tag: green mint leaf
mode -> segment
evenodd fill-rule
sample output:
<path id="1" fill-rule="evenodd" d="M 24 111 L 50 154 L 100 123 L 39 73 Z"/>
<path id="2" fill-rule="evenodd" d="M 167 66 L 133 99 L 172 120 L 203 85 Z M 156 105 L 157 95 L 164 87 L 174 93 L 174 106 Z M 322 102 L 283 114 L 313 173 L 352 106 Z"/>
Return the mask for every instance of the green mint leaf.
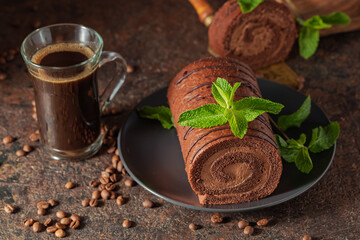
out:
<path id="1" fill-rule="evenodd" d="M 291 145 L 283 139 L 280 135 L 274 133 L 275 139 L 279 148 L 279 151 L 282 158 L 286 161 L 290 163 L 293 162 L 295 162 L 295 160 L 299 152 L 299 150 L 300 148 L 296 145 L 291 144 Z M 292 138 L 291 140 L 293 140 Z"/>
<path id="2" fill-rule="evenodd" d="M 230 96 L 230 100 L 229 100 L 231 107 L 233 104 L 233 102 L 236 90 L 240 87 L 241 83 L 242 82 L 236 82 L 232 88 L 232 89 Z"/>
<path id="3" fill-rule="evenodd" d="M 310 18 L 303 22 L 303 26 L 308 27 L 315 29 L 319 29 L 330 28 L 333 26 L 330 24 L 325 23 L 320 16 L 317 15 Z"/>
<path id="4" fill-rule="evenodd" d="M 340 127 L 337 121 L 335 121 L 324 127 L 318 127 L 313 129 L 312 132 L 312 136 L 311 140 L 309 144 L 309 150 L 314 153 L 317 153 L 323 151 L 332 147 L 339 136 L 340 131 Z"/>
<path id="5" fill-rule="evenodd" d="M 186 111 L 180 114 L 179 118 L 178 123 L 181 126 L 187 126 L 197 128 L 208 128 L 216 126 L 226 124 L 227 120 L 224 116 L 224 107 L 220 106 L 216 104 L 207 104 L 195 109 Z"/>
<path id="6" fill-rule="evenodd" d="M 310 96 L 308 96 L 303 103 L 299 109 L 295 112 L 289 115 L 284 115 L 279 117 L 277 123 L 280 128 L 284 131 L 291 127 L 300 127 L 301 123 L 309 116 L 311 109 L 311 100 Z"/>
<path id="7" fill-rule="evenodd" d="M 319 33 L 317 29 L 315 29 L 308 27 L 303 26 L 300 31 L 299 38 L 298 43 L 299 41 L 299 47 L 300 55 L 305 59 L 307 59 L 312 56 L 315 52 L 318 46 L 319 38 Z"/>
<path id="8" fill-rule="evenodd" d="M 299 138 L 300 139 L 296 140 L 299 145 L 299 146 L 303 146 L 305 144 L 306 140 L 306 135 L 303 133 L 302 133 Z"/>
<path id="9" fill-rule="evenodd" d="M 251 97 L 247 97 L 233 103 L 233 108 L 236 110 L 241 111 L 248 122 L 252 121 L 257 117 L 265 112 L 273 113 L 274 114 L 278 114 L 284 106 L 281 104 L 273 102 L 272 101 L 260 98 Z"/>
<path id="10" fill-rule="evenodd" d="M 219 103 L 221 107 L 228 108 L 229 108 L 230 104 L 230 96 L 233 89 L 226 79 L 220 78 L 218 77 L 216 81 L 213 83 L 212 88 L 212 94 L 218 104 Z"/>
<path id="11" fill-rule="evenodd" d="M 346 14 L 342 12 L 335 12 L 325 16 L 320 16 L 320 17 L 324 23 L 328 24 L 337 25 L 346 25 L 350 23 L 351 21 L 350 17 Z"/>
<path id="12" fill-rule="evenodd" d="M 240 111 L 238 111 L 230 109 L 225 109 L 224 114 L 224 115 L 228 121 L 231 129 L 235 136 L 236 136 L 242 139 L 246 133 L 248 127 L 247 122 L 245 118 Z"/>
<path id="13" fill-rule="evenodd" d="M 238 4 L 240 5 L 242 12 L 242 13 L 246 13 L 250 12 L 255 9 L 258 5 L 264 1 L 265 0 L 238 0 Z"/>
<path id="14" fill-rule="evenodd" d="M 164 128 L 169 129 L 175 126 L 174 125 L 174 124 L 171 112 L 169 108 L 164 106 L 155 107 L 145 106 L 138 110 L 139 115 L 143 118 L 154 119 L 160 121 L 160 122 Z"/>
<path id="15" fill-rule="evenodd" d="M 312 169 L 313 168 L 313 164 L 309 154 L 308 148 L 304 147 L 300 149 L 297 156 L 295 160 L 295 164 L 298 169 L 299 170 L 304 173 L 308 174 Z"/>

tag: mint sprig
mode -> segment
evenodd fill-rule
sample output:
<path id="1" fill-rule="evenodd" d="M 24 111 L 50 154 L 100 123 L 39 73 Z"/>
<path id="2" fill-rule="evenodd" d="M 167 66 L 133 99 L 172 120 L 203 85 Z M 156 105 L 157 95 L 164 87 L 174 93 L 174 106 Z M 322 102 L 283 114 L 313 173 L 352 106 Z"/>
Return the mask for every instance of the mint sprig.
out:
<path id="1" fill-rule="evenodd" d="M 250 12 L 256 8 L 260 3 L 264 2 L 264 0 L 239 0 L 237 1 L 240 6 L 242 13 L 246 13 Z"/>
<path id="2" fill-rule="evenodd" d="M 307 174 L 313 169 L 313 163 L 309 151 L 313 153 L 318 153 L 328 149 L 334 145 L 339 135 L 340 129 L 338 122 L 335 121 L 324 127 L 317 127 L 312 130 L 312 138 L 308 146 L 305 146 L 306 136 L 303 132 L 300 136 L 298 140 L 293 139 L 289 139 L 285 140 L 279 135 L 275 134 L 275 139 L 279 147 L 280 154 L 282 158 L 286 161 L 290 163 L 294 162 L 297 168 L 302 172 Z"/>
<path id="3" fill-rule="evenodd" d="M 316 15 L 304 21 L 298 18 L 297 17 L 298 24 L 302 25 L 299 36 L 299 44 L 300 54 L 303 58 L 307 59 L 315 53 L 318 46 L 319 38 L 319 30 L 332 27 L 334 25 L 345 25 L 349 24 L 351 20 L 349 16 L 342 12 L 335 12 L 325 16 Z"/>
<path id="4" fill-rule="evenodd" d="M 280 129 L 284 131 L 291 127 L 300 127 L 301 123 L 308 117 L 311 111 L 311 99 L 309 95 L 304 101 L 300 108 L 295 112 L 289 115 L 283 115 L 279 117 L 277 123 Z"/>
<path id="5" fill-rule="evenodd" d="M 187 126 L 197 128 L 208 128 L 224 124 L 229 122 L 230 128 L 236 137 L 243 138 L 247 131 L 248 126 L 248 122 L 252 121 L 260 115 L 266 112 L 278 114 L 284 106 L 281 104 L 272 102 L 272 101 L 260 98 L 251 97 L 245 98 L 235 102 L 233 101 L 236 90 L 240 87 L 241 83 L 235 83 L 233 87 L 230 84 L 226 79 L 218 78 L 212 85 L 212 94 L 215 100 L 219 104 L 207 104 L 195 109 L 184 112 L 180 114 L 178 124 L 181 126 Z"/>
<path id="6" fill-rule="evenodd" d="M 139 112 L 140 117 L 144 118 L 153 119 L 160 121 L 160 122 L 164 128 L 168 129 L 172 129 L 170 128 L 174 127 L 174 123 L 171 112 L 169 108 L 164 106 L 153 107 L 147 106 L 145 106 L 140 109 L 138 109 L 138 114 Z"/>

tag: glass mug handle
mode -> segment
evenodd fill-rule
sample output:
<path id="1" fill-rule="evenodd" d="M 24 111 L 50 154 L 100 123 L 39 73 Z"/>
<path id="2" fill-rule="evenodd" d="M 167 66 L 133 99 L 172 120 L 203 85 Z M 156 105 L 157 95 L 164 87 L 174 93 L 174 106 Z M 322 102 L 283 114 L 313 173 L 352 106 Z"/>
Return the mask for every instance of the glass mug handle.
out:
<path id="1" fill-rule="evenodd" d="M 124 83 L 125 81 L 127 69 L 127 64 L 124 58 L 119 54 L 115 52 L 107 51 L 103 51 L 100 58 L 99 67 L 100 68 L 107 63 L 111 62 L 115 62 L 116 66 L 116 74 L 110 81 L 106 86 L 102 93 L 101 93 L 99 97 L 101 114 L 102 113 L 103 113 L 106 107 L 108 106 L 115 96 Z"/>

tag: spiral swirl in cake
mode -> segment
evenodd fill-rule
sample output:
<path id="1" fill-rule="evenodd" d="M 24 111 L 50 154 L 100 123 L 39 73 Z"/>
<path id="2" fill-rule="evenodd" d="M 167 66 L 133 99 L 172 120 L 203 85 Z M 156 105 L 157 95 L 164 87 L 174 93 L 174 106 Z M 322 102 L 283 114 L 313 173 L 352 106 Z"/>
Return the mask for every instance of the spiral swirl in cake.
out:
<path id="1" fill-rule="evenodd" d="M 289 10 L 285 5 L 272 1 L 267 1 L 262 3 L 250 13 L 243 14 L 240 7 L 236 1 L 227 1 L 216 13 L 208 31 L 209 37 L 209 46 L 212 51 L 220 56 L 226 56 L 235 57 L 242 61 L 247 63 L 253 70 L 256 70 L 285 60 L 291 49 L 297 36 L 297 32 L 294 18 Z"/>
<path id="2" fill-rule="evenodd" d="M 175 124 L 179 139 L 189 181 L 192 188 L 197 194 L 201 204 L 222 204 L 237 203 L 256 200 L 264 197 L 272 193 L 278 184 L 282 170 L 282 163 L 267 115 L 263 114 L 249 124 L 248 132 L 243 139 L 234 136 L 228 124 L 204 129 L 181 126 Z M 255 78 L 250 68 L 244 64 L 234 59 L 209 57 L 201 59 L 187 66 L 177 74 L 170 84 L 168 92 L 168 101 L 175 123 L 178 121 L 179 115 L 183 112 L 210 103 L 216 103 L 211 93 L 212 83 L 219 77 L 227 79 L 232 85 L 236 82 L 242 82 L 235 95 L 235 101 L 245 97 L 258 97 L 262 96 Z"/>

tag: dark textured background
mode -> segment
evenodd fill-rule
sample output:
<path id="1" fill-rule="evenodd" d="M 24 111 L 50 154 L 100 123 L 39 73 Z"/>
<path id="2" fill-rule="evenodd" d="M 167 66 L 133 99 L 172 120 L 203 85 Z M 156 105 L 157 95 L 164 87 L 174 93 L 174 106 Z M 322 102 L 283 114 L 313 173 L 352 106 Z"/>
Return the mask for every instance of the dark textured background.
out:
<path id="1" fill-rule="evenodd" d="M 87 186 L 88 181 L 99 176 L 101 171 L 109 165 L 111 156 L 103 151 L 94 158 L 80 162 L 55 161 L 50 159 L 38 148 L 25 157 L 16 157 L 14 152 L 29 141 L 28 135 L 36 130 L 36 122 L 31 118 L 33 90 L 20 55 L 16 55 L 15 60 L 0 66 L 0 72 L 7 73 L 7 79 L 0 81 L 0 138 L 10 134 L 18 138 L 12 145 L 0 145 L 0 239 L 49 239 L 54 237 L 46 232 L 34 233 L 22 226 L 23 219 L 34 217 L 42 222 L 48 217 L 55 218 L 54 213 L 59 210 L 75 213 L 83 217 L 81 229 L 67 231 L 70 239 L 243 239 L 244 235 L 236 224 L 241 219 L 256 221 L 261 218 L 272 219 L 272 225 L 256 232 L 252 239 L 301 239 L 306 233 L 318 239 L 360 239 L 360 174 L 359 157 L 360 113 L 359 109 L 360 91 L 359 76 L 360 70 L 360 31 L 321 38 L 318 54 L 306 61 L 299 57 L 296 45 L 287 62 L 296 72 L 305 77 L 306 81 L 302 93 L 311 94 L 312 99 L 323 108 L 332 121 L 340 121 L 341 132 L 333 165 L 321 181 L 314 187 L 299 197 L 277 206 L 253 212 L 226 214 L 227 222 L 216 226 L 210 222 L 211 213 L 190 210 L 170 204 L 150 194 L 138 186 L 125 190 L 122 179 L 120 193 L 130 198 L 126 205 L 119 207 L 112 200 L 97 208 L 84 208 L 80 206 L 81 199 L 90 196 L 92 189 Z M 19 46 L 26 35 L 32 31 L 36 22 L 42 26 L 62 22 L 80 23 L 93 28 L 101 34 L 105 43 L 105 49 L 120 52 L 134 68 L 135 72 L 129 75 L 126 83 L 111 107 L 122 112 L 105 120 L 120 124 L 127 112 L 146 96 L 166 86 L 174 75 L 184 66 L 190 62 L 209 55 L 207 51 L 207 29 L 200 24 L 194 11 L 188 2 L 183 0 L 156 0 L 118 1 L 112 0 L 90 1 L 30 1 L 13 0 L 0 2 L 0 53 Z M 61 203 L 46 216 L 36 217 L 36 201 L 51 199 L 58 199 Z M 8 215 L 2 209 L 7 202 L 20 207 L 16 214 Z M 158 207 L 146 210 L 140 205 L 145 198 L 156 202 Z M 125 217 L 136 223 L 134 228 L 124 229 L 120 226 Z M 62 186 L 71 179 L 80 186 L 69 191 Z M 192 222 L 202 225 L 202 229 L 192 232 L 187 227 Z M 221 0 L 209 0 L 216 10 L 221 4 Z"/>

